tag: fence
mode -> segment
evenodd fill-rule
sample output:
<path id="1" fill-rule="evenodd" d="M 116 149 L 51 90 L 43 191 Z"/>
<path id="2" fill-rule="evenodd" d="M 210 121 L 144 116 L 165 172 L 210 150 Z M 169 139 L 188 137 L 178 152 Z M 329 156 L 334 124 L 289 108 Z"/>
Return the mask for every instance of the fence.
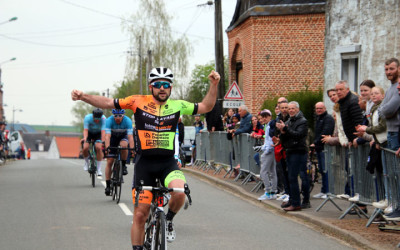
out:
<path id="1" fill-rule="evenodd" d="M 376 171 L 371 175 L 366 169 L 369 158 L 370 148 L 368 144 L 361 145 L 356 148 L 347 148 L 339 146 L 331 146 L 325 145 L 325 160 L 329 183 L 329 195 L 315 211 L 319 211 L 323 206 L 329 202 L 333 204 L 341 211 L 343 210 L 335 203 L 333 199 L 338 194 L 346 193 L 351 196 L 359 193 L 359 201 L 350 202 L 349 206 L 339 218 L 343 218 L 354 208 L 359 216 L 364 216 L 369 219 L 367 226 L 371 224 L 373 219 L 384 211 L 376 208 L 370 217 L 359 208 L 360 205 L 371 205 L 372 202 L 379 201 L 386 198 L 393 207 L 393 209 L 397 208 L 400 201 L 400 159 L 395 156 L 395 152 L 387 149 L 382 150 L 382 156 L 383 174 Z M 246 177 L 241 184 L 246 184 L 251 177 L 258 177 L 260 170 L 253 158 L 255 153 L 252 148 L 257 141 L 248 134 L 241 134 L 235 137 L 231 140 L 227 140 L 227 132 L 202 132 L 196 136 L 196 143 L 197 147 L 196 156 L 196 166 L 206 171 L 212 169 L 217 173 L 223 169 L 227 170 L 224 177 L 233 172 L 233 168 L 240 163 L 240 170 L 239 175 L 235 180 L 237 181 L 241 175 Z M 261 188 L 262 184 L 259 179 L 257 191 Z M 215 167 L 216 163 L 219 167 Z"/>

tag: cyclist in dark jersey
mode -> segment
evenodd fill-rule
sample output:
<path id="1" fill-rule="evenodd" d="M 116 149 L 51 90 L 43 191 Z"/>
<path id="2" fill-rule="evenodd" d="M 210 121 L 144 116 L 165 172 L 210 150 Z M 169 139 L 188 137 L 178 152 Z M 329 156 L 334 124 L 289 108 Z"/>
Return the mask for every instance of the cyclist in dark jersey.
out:
<path id="1" fill-rule="evenodd" d="M 170 69 L 161 67 L 152 69 L 149 75 L 149 89 L 152 94 L 147 96 L 139 95 L 130 96 L 124 99 L 112 99 L 102 96 L 89 95 L 77 90 L 73 90 L 71 94 L 72 100 L 81 100 L 94 106 L 101 108 L 131 109 L 134 113 L 135 117 L 137 138 L 137 156 L 135 162 L 135 170 L 134 174 L 133 187 L 137 185 L 139 181 L 144 181 L 143 185 L 155 185 L 155 178 L 160 179 L 165 186 L 171 188 L 183 188 L 185 183 L 185 178 L 182 172 L 180 171 L 174 158 L 174 139 L 179 116 L 184 114 L 191 115 L 207 113 L 212 110 L 216 101 L 217 93 L 217 87 L 221 76 L 213 70 L 209 75 L 210 87 L 208 92 L 201 103 L 191 103 L 181 100 L 170 100 L 169 97 L 171 93 L 173 80 L 173 74 Z M 131 233 L 131 238 L 133 249 L 143 249 L 144 230 L 144 226 L 149 213 L 151 198 L 151 192 L 144 192 L 140 197 L 139 205 L 135 208 Z M 184 204 L 185 200 L 185 194 L 181 193 L 172 193 L 169 203 L 169 209 L 167 215 L 167 223 L 168 227 L 167 238 L 171 242 L 175 237 L 175 233 L 173 229 L 172 219 Z M 134 190 L 132 194 L 134 198 Z"/>

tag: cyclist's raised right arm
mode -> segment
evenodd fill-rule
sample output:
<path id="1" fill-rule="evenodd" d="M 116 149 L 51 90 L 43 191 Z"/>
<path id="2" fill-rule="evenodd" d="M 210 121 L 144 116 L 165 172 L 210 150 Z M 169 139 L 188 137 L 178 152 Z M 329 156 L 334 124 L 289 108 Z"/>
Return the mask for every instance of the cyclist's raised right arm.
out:
<path id="1" fill-rule="evenodd" d="M 79 90 L 73 90 L 71 93 L 71 97 L 73 101 L 75 101 L 80 100 L 99 108 L 106 109 L 110 109 L 114 108 L 114 103 L 112 98 L 108 98 L 104 96 L 92 95 L 86 94 Z"/>

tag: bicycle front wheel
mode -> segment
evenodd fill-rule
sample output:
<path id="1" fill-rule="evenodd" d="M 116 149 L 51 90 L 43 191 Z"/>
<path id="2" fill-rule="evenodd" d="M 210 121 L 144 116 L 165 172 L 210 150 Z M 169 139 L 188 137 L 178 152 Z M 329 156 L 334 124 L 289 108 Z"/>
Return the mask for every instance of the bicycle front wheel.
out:
<path id="1" fill-rule="evenodd" d="M 95 187 L 96 170 L 96 165 L 95 167 L 94 161 L 91 161 L 91 167 L 90 165 L 91 170 L 90 173 L 91 177 L 92 187 Z"/>
<path id="2" fill-rule="evenodd" d="M 118 193 L 116 199 L 116 203 L 118 204 L 120 200 L 122 189 L 122 182 L 123 174 L 122 165 L 121 161 L 118 161 L 118 181 L 117 186 L 119 187 L 118 189 Z"/>
<path id="3" fill-rule="evenodd" d="M 153 240 L 152 249 L 160 250 L 164 250 L 167 249 L 166 244 L 166 217 L 164 212 L 159 212 L 157 218 L 155 229 L 154 237 Z"/>

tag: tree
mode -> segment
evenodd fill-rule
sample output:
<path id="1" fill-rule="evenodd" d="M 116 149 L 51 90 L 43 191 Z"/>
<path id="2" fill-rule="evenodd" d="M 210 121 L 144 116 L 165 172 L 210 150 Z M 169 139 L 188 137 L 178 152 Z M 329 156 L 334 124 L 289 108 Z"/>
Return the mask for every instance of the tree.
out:
<path id="1" fill-rule="evenodd" d="M 95 108 L 95 107 L 82 101 L 77 101 L 74 105 L 71 111 L 73 115 L 74 115 L 76 120 L 74 122 L 73 120 L 73 125 L 81 129 L 79 130 L 83 132 L 83 124 L 84 118 L 87 114 L 91 114 Z M 107 117 L 111 115 L 111 110 L 103 110 L 105 116 Z M 86 94 L 95 95 L 100 95 L 100 93 L 95 91 L 91 91 Z"/>
<path id="2" fill-rule="evenodd" d="M 124 29 L 131 35 L 131 40 L 133 56 L 129 56 L 126 69 L 126 79 L 125 84 L 137 94 L 140 93 L 140 73 L 142 74 L 143 84 L 142 88 L 145 92 L 147 88 L 145 72 L 140 72 L 139 55 L 139 46 L 140 40 L 142 45 L 142 59 L 148 50 L 152 50 L 152 64 L 158 66 L 162 66 L 170 68 L 178 78 L 186 76 L 189 64 L 188 59 L 192 49 L 188 39 L 184 34 L 175 40 L 172 35 L 173 33 L 170 27 L 170 20 L 172 20 L 172 16 L 168 14 L 165 6 L 164 1 L 140 0 L 138 11 L 131 17 L 131 19 L 123 24 Z M 143 70 L 149 58 L 145 58 L 143 65 Z"/>

